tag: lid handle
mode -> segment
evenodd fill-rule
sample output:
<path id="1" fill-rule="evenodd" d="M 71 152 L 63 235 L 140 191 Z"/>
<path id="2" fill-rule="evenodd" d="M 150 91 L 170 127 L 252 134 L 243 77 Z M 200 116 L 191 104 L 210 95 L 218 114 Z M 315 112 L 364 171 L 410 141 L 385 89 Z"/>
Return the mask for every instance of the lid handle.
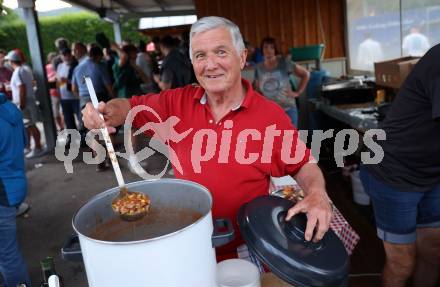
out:
<path id="1" fill-rule="evenodd" d="M 287 211 L 281 211 L 278 216 L 278 221 L 286 237 L 287 237 L 297 242 L 299 241 L 303 243 L 303 245 L 314 250 L 319 250 L 324 248 L 324 239 L 318 242 L 308 241 L 305 240 L 305 232 L 307 224 L 307 217 L 305 213 L 300 213 L 291 218 L 288 222 L 285 219 L 287 215 Z"/>

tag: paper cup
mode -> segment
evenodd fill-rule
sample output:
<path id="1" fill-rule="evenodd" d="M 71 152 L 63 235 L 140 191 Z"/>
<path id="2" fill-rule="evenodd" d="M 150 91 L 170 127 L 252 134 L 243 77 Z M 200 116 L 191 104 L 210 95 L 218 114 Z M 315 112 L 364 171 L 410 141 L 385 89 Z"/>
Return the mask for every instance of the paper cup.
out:
<path id="1" fill-rule="evenodd" d="M 217 264 L 217 282 L 219 287 L 261 287 L 260 278 L 260 274 L 258 268 L 252 263 L 246 260 L 240 259 L 230 259 L 221 262 Z"/>

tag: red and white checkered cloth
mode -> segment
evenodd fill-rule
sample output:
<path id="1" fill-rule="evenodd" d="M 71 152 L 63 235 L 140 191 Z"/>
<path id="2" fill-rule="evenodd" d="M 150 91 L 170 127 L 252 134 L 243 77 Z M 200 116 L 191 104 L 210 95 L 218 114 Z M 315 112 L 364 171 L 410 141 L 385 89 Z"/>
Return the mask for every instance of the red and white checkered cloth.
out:
<path id="1" fill-rule="evenodd" d="M 334 206 L 334 215 L 333 219 L 330 224 L 330 227 L 340 239 L 346 249 L 348 254 L 351 255 L 356 245 L 360 238 L 358 234 L 355 231 L 348 223 L 338 209 Z M 272 194 L 287 187 L 294 188 L 292 189 L 296 190 L 300 189 L 298 185 L 294 183 L 286 185 L 277 185 L 271 180 L 270 189 L 270 194 Z"/>

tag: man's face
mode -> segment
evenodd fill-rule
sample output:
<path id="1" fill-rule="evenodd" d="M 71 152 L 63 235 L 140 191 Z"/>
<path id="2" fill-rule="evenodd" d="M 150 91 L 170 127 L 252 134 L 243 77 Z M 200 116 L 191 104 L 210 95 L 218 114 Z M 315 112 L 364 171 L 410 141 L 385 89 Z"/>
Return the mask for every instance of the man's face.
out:
<path id="1" fill-rule="evenodd" d="M 76 58 L 79 59 L 87 52 L 79 45 L 75 45 L 73 49 L 73 53 Z"/>
<path id="2" fill-rule="evenodd" d="M 70 54 L 63 54 L 62 56 L 62 60 L 67 63 L 71 63 L 70 62 L 72 58 L 72 55 Z"/>
<path id="3" fill-rule="evenodd" d="M 246 49 L 239 56 L 232 42 L 232 37 L 227 29 L 221 27 L 197 34 L 192 39 L 192 61 L 196 78 L 207 93 L 222 93 L 227 91 L 233 87 L 241 84 L 241 70 L 244 66 L 246 57 Z"/>

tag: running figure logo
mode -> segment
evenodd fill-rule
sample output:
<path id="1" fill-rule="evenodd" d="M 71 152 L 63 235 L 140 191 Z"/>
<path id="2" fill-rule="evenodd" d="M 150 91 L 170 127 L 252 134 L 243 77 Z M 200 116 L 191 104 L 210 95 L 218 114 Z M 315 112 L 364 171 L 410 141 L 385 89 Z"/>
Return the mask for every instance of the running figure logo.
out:
<path id="1" fill-rule="evenodd" d="M 124 128 L 124 143 L 127 153 L 118 153 L 118 155 L 128 160 L 131 155 L 136 157 L 136 170 L 140 168 L 145 172 L 138 175 L 145 179 L 160 178 L 164 175 L 170 162 L 176 168 L 179 173 L 183 174 L 183 170 L 176 153 L 171 146 L 171 142 L 178 143 L 186 137 L 192 132 L 193 128 L 191 128 L 181 133 L 176 132 L 175 126 L 181 121 L 178 117 L 174 116 L 169 117 L 164 123 L 160 116 L 150 107 L 143 105 L 139 105 L 130 110 L 127 116 Z M 133 134 L 135 136 L 148 131 L 152 131 L 154 134 L 151 138 L 149 145 L 136 153 L 134 152 L 131 140 L 131 133 L 133 120 L 138 113 L 145 111 L 152 113 L 158 120 L 158 122 L 149 122 L 145 124 Z M 156 153 L 157 151 L 167 157 L 168 160 L 166 165 L 160 174 L 152 175 L 143 170 L 139 163 Z"/>

